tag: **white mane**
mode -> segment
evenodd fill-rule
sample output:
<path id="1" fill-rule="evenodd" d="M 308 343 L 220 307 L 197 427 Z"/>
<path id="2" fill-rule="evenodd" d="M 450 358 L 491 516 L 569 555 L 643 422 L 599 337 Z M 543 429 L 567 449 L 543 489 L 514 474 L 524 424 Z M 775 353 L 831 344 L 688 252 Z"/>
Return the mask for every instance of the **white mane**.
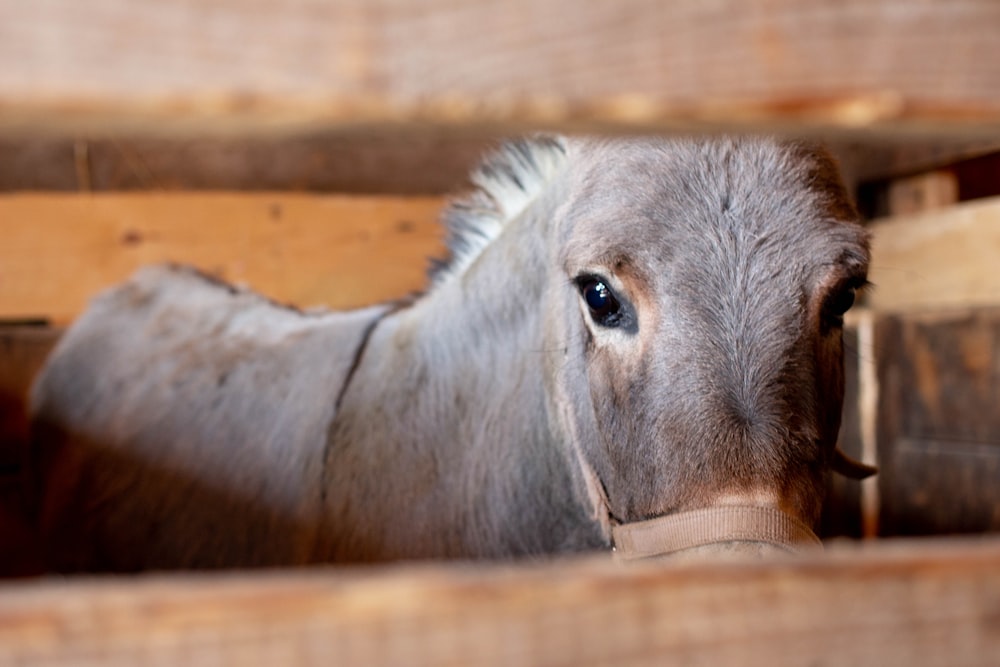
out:
<path id="1" fill-rule="evenodd" d="M 490 243 L 499 236 L 508 222 L 516 218 L 543 190 L 566 160 L 566 145 L 561 137 L 546 136 L 506 142 L 494 153 L 483 160 L 469 177 L 474 189 L 469 193 L 452 201 L 443 214 L 443 221 L 447 228 L 447 244 L 450 255 L 449 259 L 437 263 L 432 269 L 433 280 L 437 285 L 452 276 L 461 275 Z"/>

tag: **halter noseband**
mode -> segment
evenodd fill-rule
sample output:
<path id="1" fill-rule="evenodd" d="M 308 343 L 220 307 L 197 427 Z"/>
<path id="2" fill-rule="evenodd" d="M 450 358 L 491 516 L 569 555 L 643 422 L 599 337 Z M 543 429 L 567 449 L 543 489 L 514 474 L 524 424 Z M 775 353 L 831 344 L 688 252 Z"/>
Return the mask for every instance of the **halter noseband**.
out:
<path id="1" fill-rule="evenodd" d="M 822 543 L 808 526 L 778 509 L 759 506 L 718 506 L 676 513 L 648 520 L 611 526 L 611 534 L 616 561 L 625 561 L 669 555 L 677 552 L 708 545 L 735 541 L 767 544 L 794 553 L 810 550 L 822 549 Z"/>
<path id="2" fill-rule="evenodd" d="M 571 441 L 581 472 L 585 490 L 592 507 L 592 517 L 612 546 L 614 558 L 619 562 L 670 555 L 682 551 L 710 545 L 731 542 L 754 542 L 779 548 L 791 553 L 823 549 L 822 542 L 808 526 L 777 508 L 761 506 L 723 505 L 674 513 L 643 521 L 620 523 L 615 519 L 603 484 L 574 437 Z"/>

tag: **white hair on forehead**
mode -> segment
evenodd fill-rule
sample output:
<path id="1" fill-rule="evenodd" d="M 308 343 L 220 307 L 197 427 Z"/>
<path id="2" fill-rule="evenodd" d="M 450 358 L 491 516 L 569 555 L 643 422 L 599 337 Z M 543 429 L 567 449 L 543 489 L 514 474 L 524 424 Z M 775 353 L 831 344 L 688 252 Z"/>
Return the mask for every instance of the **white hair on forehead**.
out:
<path id="1" fill-rule="evenodd" d="M 447 229 L 447 245 L 451 257 L 431 268 L 434 282 L 438 284 L 463 273 L 489 244 L 500 235 L 507 223 L 519 216 L 545 188 L 566 161 L 566 143 L 561 137 L 542 136 L 505 142 L 497 151 L 485 158 L 471 174 L 472 191 L 453 200 L 442 215 Z"/>

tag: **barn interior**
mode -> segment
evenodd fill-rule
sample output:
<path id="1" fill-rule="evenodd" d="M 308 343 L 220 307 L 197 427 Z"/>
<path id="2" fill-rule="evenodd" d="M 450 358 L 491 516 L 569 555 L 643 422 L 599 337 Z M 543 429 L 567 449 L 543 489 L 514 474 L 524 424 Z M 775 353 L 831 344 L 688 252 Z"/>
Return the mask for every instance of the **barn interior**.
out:
<path id="1" fill-rule="evenodd" d="M 0 0 L 0 452 L 0 663 L 17 665 L 174 663 L 338 664 L 635 664 L 666 660 L 698 664 L 995 664 L 1000 647 L 1000 273 L 1000 31 L 1000 6 L 986 0 L 951 2 L 740 0 L 577 4 L 556 0 L 485 3 L 427 2 L 174 0 L 152 3 Z M 536 132 L 607 135 L 761 133 L 821 140 L 832 149 L 873 240 L 872 285 L 845 322 L 847 389 L 840 445 L 850 456 L 879 466 L 878 476 L 861 482 L 834 477 L 819 529 L 828 551 L 793 563 L 615 564 L 590 557 L 532 564 L 411 564 L 387 567 L 59 578 L 44 573 L 30 518 L 27 403 L 31 381 L 62 333 L 95 294 L 148 263 L 178 261 L 300 307 L 354 308 L 422 291 L 429 258 L 442 255 L 441 209 L 482 153 L 505 137 Z"/>

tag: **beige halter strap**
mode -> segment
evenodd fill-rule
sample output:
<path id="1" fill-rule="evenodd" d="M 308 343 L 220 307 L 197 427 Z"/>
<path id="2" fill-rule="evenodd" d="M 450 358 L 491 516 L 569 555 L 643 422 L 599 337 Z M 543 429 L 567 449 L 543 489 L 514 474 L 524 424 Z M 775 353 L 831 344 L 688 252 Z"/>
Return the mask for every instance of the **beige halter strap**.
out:
<path id="1" fill-rule="evenodd" d="M 822 550 L 822 543 L 807 525 L 776 508 L 760 506 L 724 505 L 674 513 L 648 520 L 622 524 L 615 521 L 602 483 L 577 446 L 575 450 L 582 473 L 588 496 L 593 506 L 593 517 L 612 544 L 614 559 L 620 562 L 662 556 L 707 545 L 739 541 L 767 544 L 794 553 L 810 550 Z"/>
<path id="2" fill-rule="evenodd" d="M 759 542 L 782 548 L 793 553 L 822 548 L 822 543 L 808 526 L 778 509 L 758 506 L 719 506 L 671 514 L 649 520 L 611 526 L 615 559 L 623 561 L 661 556 L 684 550 L 712 544 L 735 541 Z"/>

